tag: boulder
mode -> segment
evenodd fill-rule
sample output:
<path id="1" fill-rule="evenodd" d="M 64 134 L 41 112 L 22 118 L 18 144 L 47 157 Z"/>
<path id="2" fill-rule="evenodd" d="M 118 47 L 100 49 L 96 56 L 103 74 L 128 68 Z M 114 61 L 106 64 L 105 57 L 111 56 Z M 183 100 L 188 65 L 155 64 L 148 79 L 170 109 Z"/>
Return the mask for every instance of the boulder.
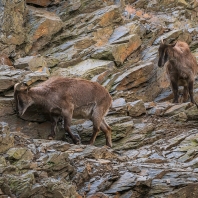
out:
<path id="1" fill-rule="evenodd" d="M 96 50 L 91 56 L 94 58 L 102 59 L 113 60 L 119 65 L 124 63 L 124 62 L 129 56 L 130 55 L 141 46 L 142 42 L 139 36 L 140 35 L 134 34 L 127 36 L 114 41 L 111 45 L 107 45 Z"/>
<path id="2" fill-rule="evenodd" d="M 170 119 L 174 119 L 176 121 L 184 121 L 182 122 L 187 121 L 188 118 L 185 112 L 181 112 L 177 114 L 170 117 Z"/>
<path id="3" fill-rule="evenodd" d="M 192 104 L 188 102 L 189 103 L 184 103 L 175 105 L 168 109 L 164 114 L 164 116 L 169 116 L 177 114 L 191 107 L 192 105 Z"/>
<path id="4" fill-rule="evenodd" d="M 186 116 L 187 114 L 188 119 L 193 120 L 197 120 L 198 118 L 198 110 L 196 106 L 197 105 L 193 105 L 193 106 L 185 110 Z"/>
<path id="5" fill-rule="evenodd" d="M 150 62 L 134 67 L 131 68 L 126 71 L 116 79 L 114 83 L 115 85 L 116 90 L 120 90 L 125 91 L 132 88 L 136 87 L 143 83 L 144 83 L 150 79 L 153 75 L 154 71 L 154 64 Z"/>
<path id="6" fill-rule="evenodd" d="M 88 59 L 78 64 L 77 65 L 66 68 L 60 68 L 56 70 L 52 73 L 53 76 L 57 76 L 58 75 L 66 77 L 79 77 L 89 79 L 93 78 L 95 75 L 103 72 L 109 70 L 109 71 L 113 71 L 115 69 L 115 65 L 112 61 L 108 61 L 91 59 Z"/>
<path id="7" fill-rule="evenodd" d="M 47 66 L 47 64 L 44 57 L 43 57 L 39 55 L 37 56 L 27 56 L 23 58 L 16 59 L 14 65 L 16 69 L 28 69 L 32 71 L 43 70 L 43 68 Z"/>
<path id="8" fill-rule="evenodd" d="M 22 80 L 24 75 L 25 75 L 26 71 L 16 70 L 11 67 L 5 65 L 1 65 L 0 68 L 0 92 L 2 92 L 7 90 L 13 87 L 15 83 L 16 83 Z"/>
<path id="9" fill-rule="evenodd" d="M 112 26 L 108 26 L 106 27 L 97 29 L 97 31 L 93 33 L 94 39 L 97 43 L 95 45 L 98 47 L 103 46 L 108 43 L 108 41 L 111 36 L 113 32 L 113 28 Z"/>
<path id="10" fill-rule="evenodd" d="M 41 181 L 43 186 L 44 186 L 48 194 L 52 194 L 52 197 L 62 198 L 71 197 L 78 197 L 78 194 L 76 190 L 76 187 L 68 182 L 64 182 L 57 179 L 51 178 L 46 178 L 48 179 L 44 179 Z"/>
<path id="11" fill-rule="evenodd" d="M 23 198 L 28 197 L 30 196 L 32 191 L 31 190 L 33 186 L 34 182 L 35 184 L 35 179 L 34 175 L 32 171 L 28 171 L 28 172 L 21 175 L 17 175 L 17 176 L 11 174 L 6 176 L 7 178 L 7 182 L 12 192 L 12 193 L 16 194 L 20 197 Z"/>
<path id="12" fill-rule="evenodd" d="M 38 81 L 44 81 L 48 79 L 49 77 L 49 72 L 48 68 L 45 67 L 45 68 L 42 69 L 44 70 L 32 72 L 28 74 L 27 74 L 23 80 L 24 83 L 29 86 L 30 85 Z"/>
<path id="13" fill-rule="evenodd" d="M 123 115 L 127 115 L 127 109 L 126 104 L 127 104 L 125 99 L 123 98 L 119 98 L 115 99 L 112 103 L 112 107 L 110 109 L 110 114 L 116 114 Z"/>
<path id="14" fill-rule="evenodd" d="M 169 102 L 160 102 L 162 103 L 157 103 L 155 106 L 148 110 L 148 114 L 151 115 L 155 115 L 159 116 L 164 114 L 165 110 L 166 111 L 173 106 L 174 106 L 174 104 Z"/>
<path id="15" fill-rule="evenodd" d="M 108 124 L 112 129 L 112 141 L 115 142 L 118 140 L 119 140 L 126 136 L 127 133 L 132 129 L 134 125 L 133 120 L 128 116 L 124 116 L 116 118 L 115 116 L 110 116 L 112 117 L 107 117 L 106 120 Z M 93 126 L 91 121 L 87 121 L 83 122 L 79 120 L 78 122 L 71 126 L 71 129 L 74 134 L 79 134 L 80 137 L 82 142 L 85 143 L 89 142 L 90 139 L 93 131 Z M 105 145 L 105 138 L 104 133 L 100 132 L 97 136 L 95 143 L 95 145 Z"/>
<path id="16" fill-rule="evenodd" d="M 27 41 L 28 41 L 25 47 L 25 53 L 28 54 L 33 54 L 33 55 L 37 54 L 38 49 L 39 50 L 50 41 L 51 37 L 61 29 L 63 24 L 62 23 L 61 19 L 54 13 L 46 11 L 42 9 L 35 8 L 30 6 L 28 6 L 28 12 L 27 20 L 28 28 L 27 26 L 28 31 L 27 34 Z"/>
<path id="17" fill-rule="evenodd" d="M 12 1 L 2 1 L 1 4 L 1 11 L 0 20 L 3 21 L 4 21 L 0 26 L 0 35 L 1 33 L 0 42 L 4 44 L 2 45 L 0 45 L 0 51 L 5 48 L 6 45 L 20 45 L 24 42 L 25 38 L 25 30 L 24 25 L 26 14 L 26 1 L 24 0 L 16 1 L 10 0 Z"/>
<path id="18" fill-rule="evenodd" d="M 144 105 L 144 102 L 141 100 L 137 100 L 139 101 L 130 102 L 126 104 L 128 115 L 133 117 L 135 116 L 139 116 L 146 113 L 146 109 Z"/>
<path id="19" fill-rule="evenodd" d="M 27 0 L 26 3 L 30 4 L 28 3 L 41 6 L 44 7 L 46 7 L 50 5 L 58 4 L 60 1 L 61 0 L 54 0 L 56 1 L 52 0 L 39 0 L 41 1 L 35 0 Z"/>
<path id="20" fill-rule="evenodd" d="M 0 117 L 2 121 L 4 117 L 5 119 L 5 116 L 9 116 L 14 114 L 15 113 L 14 110 L 15 109 L 14 106 L 14 100 L 15 99 L 11 98 L 0 97 Z"/>
<path id="21" fill-rule="evenodd" d="M 164 34 L 154 41 L 154 44 L 159 44 L 161 41 L 161 39 L 165 39 L 163 40 L 166 41 L 168 43 L 169 43 L 173 40 L 174 40 L 180 36 L 183 32 L 183 30 L 181 29 L 177 29 L 179 30 L 173 30 L 169 32 L 168 32 L 165 34 Z"/>

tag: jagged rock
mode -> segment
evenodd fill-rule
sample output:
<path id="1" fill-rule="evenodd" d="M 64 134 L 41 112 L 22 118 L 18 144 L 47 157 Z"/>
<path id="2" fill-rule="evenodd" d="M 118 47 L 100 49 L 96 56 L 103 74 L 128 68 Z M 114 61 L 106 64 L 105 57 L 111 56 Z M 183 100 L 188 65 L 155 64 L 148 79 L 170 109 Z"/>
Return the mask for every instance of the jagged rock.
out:
<path id="1" fill-rule="evenodd" d="M 114 24 L 122 20 L 118 7 L 114 5 L 110 6 L 106 6 L 100 10 L 98 10 L 95 12 L 87 15 L 83 15 L 75 17 L 64 24 L 64 31 L 56 38 L 55 42 L 59 42 L 66 38 L 75 37 L 78 35 L 95 30 L 99 27 L 103 29 L 103 26 L 106 30 L 106 27 L 110 25 L 112 23 Z M 59 66 L 62 67 L 66 67 L 70 66 L 75 65 L 83 60 L 84 60 L 83 56 L 87 56 L 90 53 L 97 47 L 94 45 L 96 42 L 93 37 L 88 37 L 84 35 L 84 36 L 78 39 L 75 39 L 71 41 L 63 42 L 62 41 L 60 45 L 55 45 L 55 48 L 52 50 L 46 50 L 45 54 L 52 54 L 53 58 L 58 58 L 60 61 Z M 99 2 L 95 4 L 101 4 L 101 2 Z M 85 7 L 82 4 L 81 8 Z M 68 8 L 65 9 L 69 9 L 69 6 Z M 75 24 L 75 29 L 74 27 Z M 96 34 L 98 33 L 93 33 Z"/>
<path id="2" fill-rule="evenodd" d="M 121 149 L 125 149 L 136 148 L 141 145 L 145 143 L 143 143 L 144 141 L 142 140 L 146 139 L 147 135 L 153 131 L 155 127 L 152 123 L 135 123 L 132 130 L 130 129 L 124 138 L 120 139 L 116 144 L 114 148 L 117 150 Z"/>
<path id="3" fill-rule="evenodd" d="M 63 182 L 53 178 L 48 178 L 50 179 L 46 178 L 48 179 L 43 179 L 42 184 L 46 189 L 47 193 L 48 193 L 53 197 L 58 197 L 62 198 L 69 197 L 78 197 L 78 193 L 76 191 L 75 186 L 66 182 Z"/>
<path id="4" fill-rule="evenodd" d="M 110 110 L 110 114 L 114 114 L 112 113 L 123 115 L 127 115 L 127 113 L 126 100 L 123 98 L 119 98 L 117 99 L 112 102 L 112 106 Z"/>
<path id="5" fill-rule="evenodd" d="M 101 28 L 97 30 L 97 31 L 93 33 L 94 37 L 94 40 L 97 42 L 96 45 L 97 46 L 99 47 L 104 45 L 107 44 L 108 41 L 113 32 L 113 28 L 110 26 L 106 26 L 108 27 Z"/>
<path id="6" fill-rule="evenodd" d="M 165 114 L 164 113 L 164 112 L 173 106 L 175 105 L 169 102 L 162 102 L 164 103 L 159 103 L 148 111 L 148 114 L 151 115 L 157 115 L 157 116 Z"/>
<path id="7" fill-rule="evenodd" d="M 187 186 L 183 188 L 178 190 L 175 192 L 170 193 L 167 197 L 170 198 L 185 197 L 190 196 L 188 197 L 196 198 L 196 196 L 198 192 L 197 188 L 197 184 L 188 184 Z"/>
<path id="8" fill-rule="evenodd" d="M 4 43 L 0 45 L 0 51 L 5 50 L 5 46 L 14 45 L 19 45 L 23 43 L 25 39 L 25 31 L 24 24 L 26 12 L 26 2 L 23 0 L 19 0 L 21 1 L 2 1 L 1 4 L 1 11 L 0 20 L 5 22 L 0 24 L 0 32 L 1 36 L 0 41 L 2 43 Z"/>
<path id="9" fill-rule="evenodd" d="M 23 79 L 23 75 L 25 75 L 25 72 L 20 70 L 16 70 L 10 67 L 5 65 L 1 65 L 0 68 L 0 92 L 2 92 L 9 89 L 14 86 L 14 84 L 22 80 Z"/>
<path id="10" fill-rule="evenodd" d="M 67 77 L 78 77 L 76 76 L 83 78 L 89 79 L 93 78 L 96 74 L 101 73 L 107 70 L 112 71 L 114 70 L 115 66 L 113 62 L 111 61 L 96 60 L 92 59 L 88 59 L 74 66 L 66 68 L 60 68 L 55 71 L 52 75 L 57 76 L 55 75 L 59 75 Z"/>
<path id="11" fill-rule="evenodd" d="M 36 161 L 41 162 L 42 162 L 40 166 L 39 167 L 43 170 L 45 170 L 50 171 L 48 170 L 57 171 L 64 169 L 62 168 L 67 168 L 68 173 L 73 171 L 73 167 L 71 166 L 69 161 L 68 158 L 68 154 L 63 152 L 54 152 L 46 155 L 42 156 Z"/>
<path id="12" fill-rule="evenodd" d="M 0 146 L 1 144 L 0 149 L 0 153 L 3 153 L 12 147 L 13 147 L 14 143 L 14 138 L 10 133 L 8 124 L 4 122 L 0 122 L 0 144 L 1 142 Z"/>
<path id="13" fill-rule="evenodd" d="M 51 56 L 49 56 L 45 57 L 45 58 L 47 65 L 47 67 L 50 68 L 55 67 L 57 65 L 59 65 L 57 64 L 61 61 L 60 60 Z"/>
<path id="14" fill-rule="evenodd" d="M 25 69 L 25 68 L 30 70 L 33 71 L 41 70 L 45 67 L 47 66 L 45 59 L 41 56 L 40 55 L 36 56 L 25 56 L 27 57 L 17 59 L 14 64 L 15 68 L 20 69 Z"/>
<path id="15" fill-rule="evenodd" d="M 183 32 L 182 29 L 178 29 L 180 30 L 173 30 L 165 34 L 162 35 L 164 36 L 162 36 L 157 39 L 156 40 L 154 43 L 155 44 L 159 44 L 161 40 L 162 39 L 166 40 L 167 43 L 169 43 L 173 40 L 175 40 L 175 38 L 179 37 L 179 34 L 180 36 Z"/>
<path id="16" fill-rule="evenodd" d="M 122 178 L 119 178 L 116 182 L 115 181 L 113 185 L 111 185 L 110 189 L 109 189 L 103 193 L 110 194 L 116 194 L 114 193 L 119 192 L 129 189 L 135 185 L 135 181 L 136 177 L 135 178 L 134 174 L 127 172 L 126 172 L 120 177 Z"/>
<path id="17" fill-rule="evenodd" d="M 54 150 L 54 149 L 58 151 L 64 152 L 68 150 L 71 146 L 69 143 L 62 141 L 48 141 L 44 142 L 44 141 L 40 139 L 40 140 L 35 141 L 37 140 L 34 140 L 35 145 L 37 142 L 40 142 L 41 143 L 40 147 L 42 147 L 41 150 Z"/>
<path id="18" fill-rule="evenodd" d="M 119 98 L 115 100 L 112 102 L 112 108 L 114 108 L 121 107 L 126 105 L 126 100 L 123 98 Z"/>
<path id="19" fill-rule="evenodd" d="M 29 31 L 27 35 L 28 39 L 26 40 L 28 41 L 26 46 L 25 47 L 25 53 L 33 54 L 33 55 L 37 54 L 37 51 L 43 47 L 43 46 L 49 42 L 53 34 L 57 33 L 62 27 L 62 22 L 60 18 L 55 14 L 44 10 L 35 8 L 30 6 L 28 6 L 28 14 L 27 18 L 28 24 L 28 29 Z"/>
<path id="20" fill-rule="evenodd" d="M 95 76 L 90 80 L 92 81 L 100 83 L 98 84 L 103 84 L 108 78 L 109 77 L 111 76 L 112 71 L 108 70 L 107 70 L 103 72 L 102 73 Z"/>
<path id="21" fill-rule="evenodd" d="M 142 43 L 140 38 L 139 35 L 135 34 L 132 34 L 132 35 L 121 38 L 120 39 L 113 42 L 112 41 L 112 45 L 108 45 L 104 47 L 97 50 L 92 55 L 93 58 L 104 59 L 110 60 L 114 60 L 117 64 L 123 64 L 123 63 L 129 55 L 131 55 Z"/>
<path id="22" fill-rule="evenodd" d="M 42 115 L 41 111 L 33 105 L 22 118 L 18 118 L 15 113 L 15 106 L 13 98 L 13 86 L 15 82 L 22 81 L 31 86 L 49 77 L 49 73 L 46 67 L 39 70 L 36 62 L 33 66 L 38 72 L 21 71 L 18 75 L 19 70 L 3 66 L 0 70 L 1 76 L 7 76 L 9 80 L 3 78 L 0 82 L 1 91 L 0 106 L 0 119 L 9 123 L 10 129 L 13 138 L 8 141 L 13 142 L 12 146 L 0 154 L 0 197 L 29 197 L 33 198 L 56 197 L 87 197 L 91 196 L 118 197 L 122 198 L 131 197 L 196 197 L 197 192 L 198 172 L 197 144 L 198 134 L 196 121 L 198 113 L 195 105 L 179 108 L 174 104 L 167 102 L 172 99 L 169 82 L 166 78 L 165 68 L 161 69 L 157 67 L 159 42 L 162 37 L 168 42 L 179 39 L 187 42 L 197 58 L 197 19 L 198 5 L 196 1 L 150 0 L 152 1 L 138 0 L 117 1 L 112 0 L 104 1 L 80 0 L 64 1 L 54 1 L 48 6 L 49 1 L 37 1 L 38 5 L 44 2 L 48 8 L 33 7 L 29 6 L 25 9 L 23 0 L 16 2 L 10 0 L 10 2 L 2 1 L 0 5 L 2 24 L 0 39 L 0 45 L 1 53 L 15 60 L 28 55 L 45 57 L 46 63 L 53 75 L 57 70 L 61 76 L 62 69 L 71 69 L 83 61 L 85 66 L 91 57 L 100 61 L 110 62 L 104 66 L 99 64 L 94 71 L 91 66 L 86 72 L 81 66 L 77 69 L 78 74 L 73 75 L 88 78 L 101 84 L 109 90 L 114 102 L 110 111 L 105 118 L 112 129 L 113 148 L 99 147 L 105 144 L 105 137 L 103 133 L 99 133 L 96 139 L 96 146 L 86 145 L 92 134 L 92 121 L 72 120 L 71 132 L 81 135 L 82 145 L 73 145 L 69 137 L 65 137 L 62 122 L 58 122 L 56 138 L 64 141 L 46 140 L 51 128 L 47 115 Z M 133 119 L 127 115 L 127 105 L 138 100 L 146 101 L 143 113 L 147 109 L 148 114 Z M 16 150 L 25 151 L 18 157 L 14 158 Z M 7 133 L 3 133 L 0 139 L 4 140 L 11 135 Z M 195 80 L 195 102 L 197 99 L 196 89 L 198 85 Z M 168 117 L 163 116 L 164 112 L 169 113 Z M 122 67 L 116 68 L 113 62 Z M 12 14 L 4 12 L 11 9 Z M 22 18 L 26 10 L 28 15 Z M 19 31 L 15 33 L 18 24 Z M 2 148 L 7 149 L 2 142 Z M 141 112 L 137 111 L 136 115 Z"/>
<path id="23" fill-rule="evenodd" d="M 113 55 L 115 61 L 122 64 L 130 54 L 132 54 L 142 43 L 140 38 L 139 35 L 133 34 L 127 37 L 122 38 L 113 42 L 113 44 L 119 44 L 117 45 L 113 45 L 112 51 L 112 55 Z"/>
<path id="24" fill-rule="evenodd" d="M 131 102 L 126 104 L 128 115 L 133 117 L 134 116 L 139 116 L 146 113 L 146 107 L 145 109 L 144 102 L 142 100 L 138 100 L 138 101 Z"/>
<path id="25" fill-rule="evenodd" d="M 167 110 L 164 114 L 166 116 L 175 115 L 173 114 L 178 114 L 180 112 L 184 111 L 184 110 L 189 108 L 192 104 L 188 102 L 189 103 L 184 103 L 172 106 L 172 107 Z"/>
<path id="26" fill-rule="evenodd" d="M 186 114 L 189 120 L 190 119 L 196 120 L 198 117 L 198 110 L 196 106 L 195 105 L 191 107 L 186 110 L 185 111 Z"/>
<path id="27" fill-rule="evenodd" d="M 35 182 L 35 178 L 33 172 L 34 171 L 28 171 L 27 173 L 20 175 L 15 176 L 13 175 L 7 175 L 7 182 L 12 192 L 13 193 L 17 194 L 19 197 L 24 198 L 30 196 L 31 196 L 31 189 L 33 185 Z"/>
<path id="28" fill-rule="evenodd" d="M 117 40 L 119 43 L 119 39 L 121 39 L 123 37 L 128 35 L 129 34 L 135 34 L 139 35 L 139 36 L 144 34 L 145 33 L 144 29 L 142 25 L 137 23 L 131 22 L 132 23 L 128 23 L 122 26 L 117 27 L 114 31 L 110 38 L 109 39 L 109 43 L 115 43 L 113 42 L 117 43 Z M 125 38 L 126 40 L 126 37 Z"/>
<path id="29" fill-rule="evenodd" d="M 114 83 L 116 85 L 113 87 L 117 89 L 115 90 L 127 90 L 136 87 L 145 82 L 149 80 L 152 76 L 154 71 L 154 67 L 153 63 L 149 62 L 150 63 L 146 63 L 139 66 L 134 67 L 130 69 L 129 69 L 117 78 Z"/>
<path id="30" fill-rule="evenodd" d="M 35 0 L 28 0 L 25 2 L 30 3 L 36 5 L 37 5 L 41 6 L 46 7 L 50 5 L 57 4 L 61 1 L 59 0 L 54 0 L 56 1 L 52 0 L 43 0 L 39 1 Z"/>
<path id="31" fill-rule="evenodd" d="M 146 109 L 147 110 L 152 108 L 156 106 L 156 103 L 154 102 L 146 102 L 148 103 L 144 103 L 144 105 Z"/>
<path id="32" fill-rule="evenodd" d="M 170 119 L 173 119 L 177 121 L 187 121 L 188 118 L 185 112 L 181 112 L 175 115 L 170 117 Z"/>
<path id="33" fill-rule="evenodd" d="M 2 155 L 0 158 L 0 168 L 7 166 L 7 163 L 4 157 Z"/>
<path id="34" fill-rule="evenodd" d="M 87 198 L 108 198 L 108 196 L 101 192 L 99 192 L 93 195 L 88 196 Z"/>

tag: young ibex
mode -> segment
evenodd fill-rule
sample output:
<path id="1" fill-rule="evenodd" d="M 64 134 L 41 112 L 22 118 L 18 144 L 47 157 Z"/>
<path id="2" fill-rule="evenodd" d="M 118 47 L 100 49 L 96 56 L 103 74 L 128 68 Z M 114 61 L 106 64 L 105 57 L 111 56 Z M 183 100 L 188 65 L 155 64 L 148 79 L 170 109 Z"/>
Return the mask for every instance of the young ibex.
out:
<path id="1" fill-rule="evenodd" d="M 170 81 L 174 97 L 173 102 L 174 103 L 178 103 L 179 94 L 178 93 L 178 86 L 184 86 L 183 95 L 183 102 L 187 101 L 190 94 L 190 98 L 191 102 L 197 105 L 194 99 L 193 94 L 193 86 L 195 79 L 196 73 L 197 75 L 198 66 L 196 60 L 196 59 L 192 54 L 187 43 L 179 41 L 173 44 L 165 44 L 162 38 L 161 43 L 159 49 L 159 57 L 158 66 L 161 67 L 166 66 L 166 71 Z"/>
<path id="2" fill-rule="evenodd" d="M 48 139 L 54 138 L 55 136 L 56 125 L 59 117 L 62 117 L 64 121 L 64 129 L 69 135 L 72 139 L 74 143 L 78 143 L 79 140 L 72 133 L 69 127 L 71 123 L 72 117 L 77 118 L 90 119 L 93 123 L 93 132 L 92 136 L 90 140 L 90 144 L 93 144 L 100 129 L 105 133 L 106 141 L 106 145 L 110 147 L 112 146 L 111 135 L 111 129 L 106 122 L 104 117 L 107 113 L 112 103 L 112 99 L 110 95 L 106 89 L 96 82 L 92 82 L 87 80 L 71 78 L 54 77 L 36 86 L 29 89 L 27 87 L 23 87 L 21 83 L 17 83 L 14 88 L 14 96 L 16 104 L 16 109 L 19 114 L 23 115 L 29 106 L 33 104 L 37 105 L 43 108 L 50 115 L 51 119 L 51 132 Z"/>

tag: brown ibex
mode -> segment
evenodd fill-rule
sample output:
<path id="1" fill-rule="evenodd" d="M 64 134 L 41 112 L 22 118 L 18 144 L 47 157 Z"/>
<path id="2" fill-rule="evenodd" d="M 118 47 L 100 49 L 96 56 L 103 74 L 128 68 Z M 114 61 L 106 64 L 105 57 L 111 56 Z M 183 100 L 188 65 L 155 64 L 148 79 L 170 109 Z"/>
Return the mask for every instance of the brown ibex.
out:
<path id="1" fill-rule="evenodd" d="M 166 66 L 166 72 L 170 80 L 171 86 L 173 93 L 174 96 L 173 103 L 178 103 L 179 94 L 178 93 L 178 86 L 182 86 L 184 87 L 183 94 L 183 102 L 187 101 L 190 94 L 190 98 L 191 102 L 197 105 L 194 99 L 193 94 L 193 87 L 196 75 L 198 70 L 198 66 L 196 60 L 196 59 L 191 52 L 187 43 L 179 41 L 173 44 L 165 44 L 162 38 L 158 52 L 159 50 L 159 57 L 158 66 L 161 67 Z"/>
<path id="2" fill-rule="evenodd" d="M 105 133 L 106 141 L 106 145 L 110 147 L 112 146 L 111 135 L 111 129 L 106 122 L 104 117 L 107 113 L 112 103 L 112 99 L 110 95 L 106 89 L 96 82 L 92 82 L 87 80 L 82 79 L 70 78 L 57 77 L 53 77 L 48 80 L 34 87 L 29 88 L 22 86 L 22 83 L 15 84 L 14 91 L 14 96 L 16 104 L 16 109 L 19 114 L 22 115 L 24 114 L 28 107 L 34 104 L 41 107 L 50 115 L 51 119 L 51 132 L 48 139 L 55 138 L 55 133 L 57 121 L 59 117 L 62 117 L 64 121 L 64 128 L 69 135 L 75 144 L 79 141 L 72 133 L 69 127 L 70 127 L 72 118 L 77 118 L 90 119 L 93 123 L 93 132 L 92 136 L 90 140 L 90 144 L 93 144 L 100 129 Z"/>

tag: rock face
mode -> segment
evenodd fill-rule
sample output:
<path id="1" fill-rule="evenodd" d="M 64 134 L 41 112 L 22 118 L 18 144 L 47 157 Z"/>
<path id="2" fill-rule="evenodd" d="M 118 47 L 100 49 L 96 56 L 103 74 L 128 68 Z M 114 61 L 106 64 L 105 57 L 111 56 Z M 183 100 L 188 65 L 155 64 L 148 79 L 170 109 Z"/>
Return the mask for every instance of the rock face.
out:
<path id="1" fill-rule="evenodd" d="M 28 14 L 27 18 L 28 22 L 27 30 L 28 28 L 27 37 L 27 43 L 25 47 L 25 53 L 29 53 L 29 54 L 33 55 L 37 54 L 38 50 L 48 43 L 50 40 L 53 34 L 57 33 L 62 27 L 62 22 L 60 18 L 55 14 L 46 11 L 41 9 L 35 9 L 34 7 L 28 6 Z"/>
<path id="2" fill-rule="evenodd" d="M 87 79 L 91 79 L 98 74 L 99 74 L 105 71 L 106 72 L 108 71 L 113 72 L 115 68 L 115 65 L 113 61 L 109 61 L 90 59 L 88 59 L 74 66 L 65 68 L 60 68 L 56 70 L 51 74 L 54 76 L 74 77 L 82 77 Z"/>
<path id="3" fill-rule="evenodd" d="M 50 5 L 57 4 L 61 1 L 59 0 L 54 0 L 56 1 L 52 0 L 40 0 L 42 1 L 34 0 L 27 0 L 26 3 L 28 3 L 41 6 L 46 7 Z"/>
<path id="4" fill-rule="evenodd" d="M 7 123 L 2 122 L 1 124 L 0 122 L 0 130 L 1 136 L 0 134 L 1 140 L 1 142 L 0 153 L 4 153 L 6 151 L 10 148 L 14 146 L 14 137 L 10 134 L 9 127 Z"/>
<path id="5" fill-rule="evenodd" d="M 197 21 L 198 5 L 197 1 L 174 0 L 153 0 L 149 1 L 141 0 L 115 0 L 74 0 L 68 1 L 54 0 L 28 1 L 1 0 L 0 5 L 0 65 L 0 191 L 0 197 L 39 198 L 59 197 L 64 198 L 98 197 L 121 198 L 139 198 L 143 197 L 156 198 L 197 198 L 198 177 L 197 162 L 198 110 L 196 106 L 188 102 L 176 104 L 171 103 L 173 97 L 169 80 L 166 76 L 165 68 L 159 68 L 157 64 L 159 43 L 162 38 L 168 43 L 180 40 L 188 43 L 192 52 L 198 60 L 198 34 Z M 71 132 L 81 137 L 82 144 L 74 146 L 63 128 L 63 121 L 61 117 L 57 124 L 55 140 L 46 140 L 51 130 L 49 115 L 44 114 L 39 107 L 32 105 L 21 118 L 16 112 L 14 96 L 14 83 L 22 82 L 31 87 L 53 76 L 79 77 L 98 82 L 108 90 L 112 96 L 113 100 L 112 106 L 105 118 L 112 130 L 113 148 L 105 147 L 105 134 L 99 132 L 95 142 L 95 146 L 87 145 L 93 131 L 93 123 L 89 120 L 72 120 L 71 127 Z M 198 84 L 195 80 L 194 90 L 195 100 L 198 101 Z M 179 87 L 179 101 L 182 101 L 182 87 Z"/>
<path id="6" fill-rule="evenodd" d="M 0 33 L 1 37 L 0 39 L 1 45 L 0 49 L 4 51 L 6 47 L 11 48 L 15 48 L 11 45 L 19 45 L 23 43 L 25 38 L 25 32 L 24 25 L 26 14 L 26 3 L 24 0 L 14 1 L 13 0 L 9 1 L 3 1 L 5 0 L 1 1 L 1 13 L 0 17 L 1 21 L 3 21 L 0 26 Z M 11 12 L 12 14 L 12 15 L 10 14 Z"/>

